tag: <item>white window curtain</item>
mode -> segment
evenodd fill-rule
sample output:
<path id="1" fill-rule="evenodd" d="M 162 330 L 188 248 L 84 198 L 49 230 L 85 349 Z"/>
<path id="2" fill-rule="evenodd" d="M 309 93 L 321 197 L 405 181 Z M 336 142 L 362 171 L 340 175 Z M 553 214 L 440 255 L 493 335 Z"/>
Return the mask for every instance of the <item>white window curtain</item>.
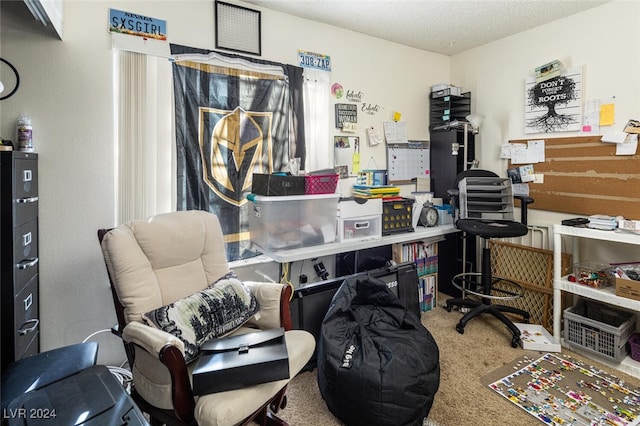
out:
<path id="1" fill-rule="evenodd" d="M 167 59 L 139 53 L 115 49 L 116 79 L 115 83 L 116 107 L 116 178 L 116 224 L 174 210 L 176 196 L 175 183 L 175 135 L 173 122 L 171 65 Z"/>
<path id="2" fill-rule="evenodd" d="M 330 72 L 310 69 L 304 69 L 304 76 L 303 92 L 304 106 L 305 130 L 305 141 L 306 153 L 305 172 L 334 167 L 333 151 L 333 145 L 330 139 Z"/>

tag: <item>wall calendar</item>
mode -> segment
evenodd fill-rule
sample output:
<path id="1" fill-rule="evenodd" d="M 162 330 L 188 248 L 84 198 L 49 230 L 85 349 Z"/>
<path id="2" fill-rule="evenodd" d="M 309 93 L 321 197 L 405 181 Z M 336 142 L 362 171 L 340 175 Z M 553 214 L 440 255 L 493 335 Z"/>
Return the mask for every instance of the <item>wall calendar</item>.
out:
<path id="1" fill-rule="evenodd" d="M 387 146 L 387 159 L 388 179 L 390 184 L 410 184 L 412 179 L 420 177 L 426 178 L 430 177 L 430 160 L 429 141 L 409 141 L 405 144 L 392 144 Z"/>

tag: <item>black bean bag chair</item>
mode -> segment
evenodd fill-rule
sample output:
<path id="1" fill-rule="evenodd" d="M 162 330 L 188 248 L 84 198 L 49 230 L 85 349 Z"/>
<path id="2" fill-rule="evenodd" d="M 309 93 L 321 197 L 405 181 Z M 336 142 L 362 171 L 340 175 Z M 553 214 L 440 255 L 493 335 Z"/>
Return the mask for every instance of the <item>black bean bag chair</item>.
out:
<path id="1" fill-rule="evenodd" d="M 330 411 L 347 425 L 387 425 L 391 426 L 422 425 L 430 410 L 439 386 L 440 375 L 438 346 L 432 336 L 415 315 L 406 309 L 392 291 L 388 289 L 384 281 L 371 277 L 356 276 L 345 280 L 334 296 L 322 324 L 317 353 L 317 371 L 319 389 Z"/>

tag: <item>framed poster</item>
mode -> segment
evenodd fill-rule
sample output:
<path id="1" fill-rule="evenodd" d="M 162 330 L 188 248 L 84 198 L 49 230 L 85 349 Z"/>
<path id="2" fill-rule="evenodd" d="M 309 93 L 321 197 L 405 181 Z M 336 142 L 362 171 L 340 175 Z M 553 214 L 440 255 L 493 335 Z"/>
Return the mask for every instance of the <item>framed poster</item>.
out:
<path id="1" fill-rule="evenodd" d="M 570 132 L 580 131 L 581 127 L 582 67 L 574 67 L 566 70 L 558 76 L 543 81 L 537 82 L 535 77 L 529 77 L 526 82 L 525 99 L 525 133 L 548 133 L 565 131 Z"/>

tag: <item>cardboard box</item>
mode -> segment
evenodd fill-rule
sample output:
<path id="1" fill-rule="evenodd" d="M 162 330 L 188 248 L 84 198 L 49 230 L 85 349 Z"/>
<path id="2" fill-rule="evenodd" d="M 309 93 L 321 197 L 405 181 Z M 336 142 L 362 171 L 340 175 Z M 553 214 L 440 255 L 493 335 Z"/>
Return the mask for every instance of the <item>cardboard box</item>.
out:
<path id="1" fill-rule="evenodd" d="M 516 327 L 521 331 L 521 346 L 526 350 L 533 350 L 547 352 L 561 352 L 561 347 L 560 343 L 556 343 L 553 337 L 542 325 L 523 323 L 515 323 Z"/>
<path id="2" fill-rule="evenodd" d="M 280 175 L 272 174 L 260 174 L 254 173 L 252 179 L 252 193 L 259 195 L 272 196 L 280 196 L 301 195 L 305 195 L 305 177 L 303 176 Z"/>
<path id="3" fill-rule="evenodd" d="M 640 301 L 640 281 L 638 281 L 616 277 L 615 281 L 616 291 L 616 295 L 618 296 Z"/>
<path id="4" fill-rule="evenodd" d="M 260 331 L 213 340 L 205 343 L 201 349 L 203 353 L 197 362 L 192 374 L 193 390 L 194 395 L 200 395 L 236 389 L 263 383 L 285 379 L 289 379 L 289 363 L 283 328 Z"/>

